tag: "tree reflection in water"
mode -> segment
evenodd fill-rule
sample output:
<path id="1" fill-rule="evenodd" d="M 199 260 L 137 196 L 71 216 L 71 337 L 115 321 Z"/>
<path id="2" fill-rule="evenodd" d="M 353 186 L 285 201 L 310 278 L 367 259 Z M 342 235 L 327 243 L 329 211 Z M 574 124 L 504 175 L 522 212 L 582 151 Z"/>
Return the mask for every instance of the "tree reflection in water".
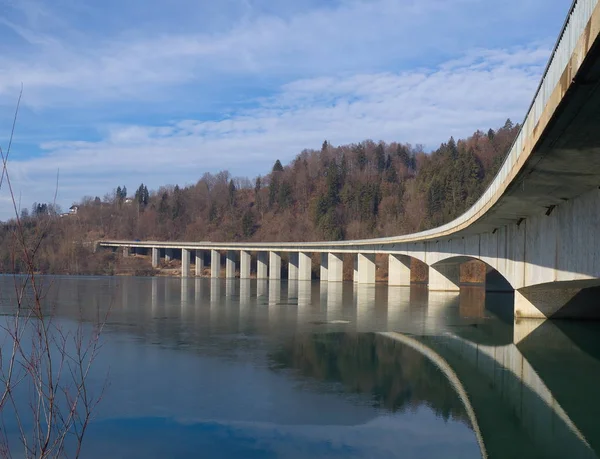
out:
<path id="1" fill-rule="evenodd" d="M 296 335 L 270 355 L 273 370 L 292 369 L 301 377 L 312 378 L 320 382 L 340 383 L 345 393 L 362 394 L 367 395 L 374 405 L 392 412 L 403 412 L 407 410 L 413 410 L 422 405 L 427 406 L 446 421 L 450 418 L 470 423 L 459 397 L 443 373 L 427 358 L 415 350 L 403 344 L 375 334 L 328 333 L 330 334 L 319 334 Z"/>

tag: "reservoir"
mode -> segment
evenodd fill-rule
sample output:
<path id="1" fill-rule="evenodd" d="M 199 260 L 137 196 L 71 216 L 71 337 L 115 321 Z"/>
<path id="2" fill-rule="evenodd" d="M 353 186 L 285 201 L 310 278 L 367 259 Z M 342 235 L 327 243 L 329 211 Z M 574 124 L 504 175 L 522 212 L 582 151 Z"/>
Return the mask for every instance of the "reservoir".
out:
<path id="1" fill-rule="evenodd" d="M 463 288 L 460 293 L 428 292 L 424 286 L 396 287 L 334 283 L 179 278 L 93 277 L 41 277 L 45 293 L 43 308 L 63 330 L 87 329 L 100 318 L 107 317 L 100 341 L 101 345 L 86 381 L 90 390 L 102 393 L 83 441 L 82 457 L 99 458 L 169 457 L 248 458 L 512 458 L 595 458 L 600 450 L 600 396 L 596 387 L 600 377 L 600 328 L 593 322 L 522 320 L 514 324 L 511 294 L 485 292 L 484 288 Z M 15 292 L 13 276 L 0 277 L 4 315 L 10 321 Z M 8 444 L 18 444 L 18 429 L 11 416 L 3 413 Z M 17 396 L 17 406 L 27 406 L 26 393 Z"/>

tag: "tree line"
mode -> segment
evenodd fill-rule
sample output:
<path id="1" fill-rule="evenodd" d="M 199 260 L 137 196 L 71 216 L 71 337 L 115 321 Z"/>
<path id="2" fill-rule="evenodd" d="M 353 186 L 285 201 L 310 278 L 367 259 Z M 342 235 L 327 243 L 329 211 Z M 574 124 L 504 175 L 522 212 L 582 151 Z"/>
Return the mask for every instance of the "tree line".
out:
<path id="1" fill-rule="evenodd" d="M 88 196 L 79 201 L 77 214 L 60 218 L 51 204 L 35 203 L 32 212 L 21 215 L 21 223 L 31 237 L 43 233 L 44 237 L 37 250 L 38 270 L 47 273 L 113 273 L 106 268 L 112 263 L 105 254 L 92 254 L 92 241 L 103 238 L 202 241 L 300 241 L 335 240 L 389 236 L 424 230 L 448 222 L 462 213 L 478 199 L 495 175 L 521 127 L 508 120 L 500 129 L 476 132 L 466 139 L 450 139 L 432 152 L 426 153 L 422 145 L 365 141 L 354 144 L 335 146 L 324 140 L 320 149 L 304 149 L 285 167 L 278 158 L 268 172 L 255 178 L 233 177 L 227 170 L 215 174 L 205 173 L 195 184 L 185 187 L 166 185 L 151 191 L 142 183 L 130 198 L 125 186 L 120 186 L 102 198 Z M 12 254 L 15 220 L 4 223 L 0 228 L 0 269 L 4 272 L 19 271 L 19 262 Z"/>

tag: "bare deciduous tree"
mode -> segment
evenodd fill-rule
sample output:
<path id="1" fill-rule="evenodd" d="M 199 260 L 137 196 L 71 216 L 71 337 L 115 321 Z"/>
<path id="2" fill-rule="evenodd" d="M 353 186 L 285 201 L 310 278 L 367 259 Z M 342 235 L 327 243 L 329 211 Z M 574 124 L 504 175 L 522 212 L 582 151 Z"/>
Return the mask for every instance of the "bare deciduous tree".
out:
<path id="1" fill-rule="evenodd" d="M 18 270 L 24 274 L 13 276 L 15 292 L 3 298 L 3 315 L 0 324 L 1 349 L 0 353 L 0 418 L 3 426 L 0 438 L 0 455 L 4 457 L 48 458 L 55 457 L 79 457 L 84 437 L 95 408 L 102 398 L 106 383 L 94 390 L 87 383 L 91 368 L 101 348 L 100 338 L 107 316 L 98 317 L 90 327 L 81 321 L 75 326 L 66 325 L 56 317 L 56 307 L 44 303 L 46 289 L 51 287 L 37 274 L 36 255 L 56 215 L 49 215 L 33 234 L 25 231 L 10 179 L 8 164 L 22 91 L 17 103 L 10 139 L 6 152 L 0 147 L 2 166 L 0 186 L 8 190 L 15 214 L 15 222 L 11 229 L 11 256 L 14 273 Z"/>

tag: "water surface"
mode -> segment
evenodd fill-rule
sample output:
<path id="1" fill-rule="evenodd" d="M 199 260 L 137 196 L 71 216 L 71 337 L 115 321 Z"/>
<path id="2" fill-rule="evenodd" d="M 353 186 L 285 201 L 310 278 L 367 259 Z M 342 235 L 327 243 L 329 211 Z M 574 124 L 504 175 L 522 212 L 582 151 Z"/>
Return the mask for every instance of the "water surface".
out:
<path id="1" fill-rule="evenodd" d="M 482 289 L 463 289 L 460 294 L 434 293 L 424 289 L 343 284 L 161 278 L 81 278 L 53 277 L 44 304 L 55 308 L 58 319 L 68 325 L 82 320 L 91 322 L 110 307 L 110 314 L 103 338 L 104 345 L 91 373 L 90 386 L 100 387 L 108 374 L 109 385 L 85 440 L 84 457 L 138 457 L 283 458 L 330 457 L 359 458 L 596 457 L 600 432 L 595 421 L 600 410 L 595 385 L 600 372 L 597 332 L 595 324 L 525 322 L 513 326 L 511 294 L 487 294 Z M 1 278 L 5 301 L 10 300 L 11 277 Z"/>

